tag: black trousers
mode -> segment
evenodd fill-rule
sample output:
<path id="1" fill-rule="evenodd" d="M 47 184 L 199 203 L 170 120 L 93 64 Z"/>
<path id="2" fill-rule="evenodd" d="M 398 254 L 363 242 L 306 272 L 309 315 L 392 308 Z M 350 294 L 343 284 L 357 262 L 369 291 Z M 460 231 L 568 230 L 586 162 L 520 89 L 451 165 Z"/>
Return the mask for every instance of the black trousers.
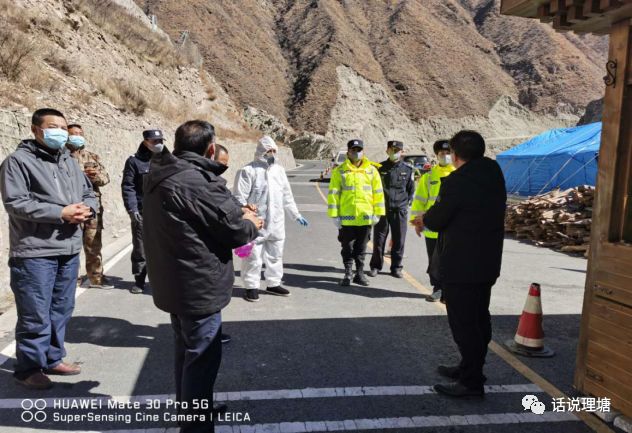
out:
<path id="1" fill-rule="evenodd" d="M 491 288 L 495 282 L 489 283 L 465 284 L 453 284 L 445 283 L 443 287 L 443 295 L 446 303 L 448 319 L 454 340 L 458 347 L 461 355 L 459 382 L 470 388 L 482 388 L 487 378 L 482 374 L 489 342 L 491 341 L 492 333 L 491 317 L 489 311 Z"/>
<path id="2" fill-rule="evenodd" d="M 382 270 L 384 262 L 384 257 L 386 241 L 390 228 L 392 242 L 393 242 L 391 253 L 391 271 L 399 270 L 403 268 L 402 262 L 403 262 L 404 251 L 408 222 L 408 209 L 399 209 L 389 210 L 386 216 L 382 216 L 374 228 L 373 245 L 373 252 L 370 264 L 371 269 L 375 269 Z"/>
<path id="3" fill-rule="evenodd" d="M 366 247 L 369 240 L 371 229 L 370 225 L 364 226 L 343 226 L 339 231 L 338 239 L 342 245 L 341 254 L 345 268 L 351 268 L 355 261 L 356 269 L 363 269 L 365 257 Z"/>
<path id="4" fill-rule="evenodd" d="M 181 433 L 191 433 L 214 432 L 214 427 L 212 411 L 213 407 L 213 389 L 221 361 L 222 350 L 221 339 L 221 311 L 210 315 L 195 316 L 171 314 L 171 321 L 175 337 L 175 367 L 176 401 L 187 403 L 187 409 L 181 408 L 180 414 L 205 415 L 205 422 L 186 422 L 180 424 Z"/>
<path id="5" fill-rule="evenodd" d="M 425 237 L 425 241 L 426 249 L 428 257 L 428 263 L 427 272 L 430 278 L 431 285 L 433 286 L 433 292 L 437 291 L 442 289 L 440 281 L 437 277 L 431 270 L 433 263 L 434 250 L 436 249 L 437 239 Z"/>
<path id="6" fill-rule="evenodd" d="M 133 249 L 131 255 L 132 273 L 135 277 L 136 284 L 141 287 L 145 285 L 146 271 L 146 263 L 143 239 L 143 221 L 137 222 L 132 218 L 131 227 Z"/>

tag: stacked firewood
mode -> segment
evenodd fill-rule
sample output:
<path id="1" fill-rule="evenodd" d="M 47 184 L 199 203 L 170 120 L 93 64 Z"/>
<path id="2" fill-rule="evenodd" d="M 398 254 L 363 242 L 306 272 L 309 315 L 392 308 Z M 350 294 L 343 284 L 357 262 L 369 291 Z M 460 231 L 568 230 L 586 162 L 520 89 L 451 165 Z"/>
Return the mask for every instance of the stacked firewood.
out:
<path id="1" fill-rule="evenodd" d="M 592 210 L 595 191 L 593 186 L 580 186 L 565 191 L 555 190 L 545 194 L 532 197 L 526 200 L 508 207 L 505 223 L 505 231 L 514 234 L 516 238 L 533 241 L 536 245 L 553 248 L 563 252 L 582 254 L 587 257 L 589 248 L 592 217 Z"/>

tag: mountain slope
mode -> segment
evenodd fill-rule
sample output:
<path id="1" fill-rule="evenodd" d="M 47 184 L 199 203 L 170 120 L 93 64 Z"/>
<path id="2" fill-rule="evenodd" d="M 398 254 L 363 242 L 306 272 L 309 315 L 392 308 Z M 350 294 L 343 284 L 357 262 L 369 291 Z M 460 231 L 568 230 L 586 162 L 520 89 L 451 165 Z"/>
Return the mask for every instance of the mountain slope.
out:
<path id="1" fill-rule="evenodd" d="M 289 0 L 193 0 L 186 2 L 171 0 L 154 0 L 152 11 L 172 38 L 187 29 L 205 57 L 207 68 L 239 104 L 263 109 L 297 129 L 326 134 L 337 120 L 331 117 L 340 92 L 338 67 L 349 67 L 367 81 L 382 85 L 413 122 L 437 116 L 456 118 L 467 116 L 485 116 L 501 97 L 508 96 L 538 113 L 580 115 L 587 103 L 600 97 L 603 89 L 601 67 L 605 54 L 604 38 L 588 38 L 556 33 L 548 26 L 537 22 L 499 16 L 499 0 L 406 0 L 395 2 L 348 0 L 316 0 L 296 2 Z"/>

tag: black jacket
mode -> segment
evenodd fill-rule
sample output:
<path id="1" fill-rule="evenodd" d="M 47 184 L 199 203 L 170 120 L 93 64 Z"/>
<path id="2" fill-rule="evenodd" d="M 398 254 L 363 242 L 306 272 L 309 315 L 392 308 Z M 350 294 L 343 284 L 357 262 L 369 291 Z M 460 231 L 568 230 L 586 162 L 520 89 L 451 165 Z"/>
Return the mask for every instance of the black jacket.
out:
<path id="1" fill-rule="evenodd" d="M 414 167 L 403 161 L 395 161 L 385 160 L 378 169 L 381 177 L 384 191 L 386 211 L 395 211 L 408 208 L 413 198 L 415 190 L 414 174 Z"/>
<path id="2" fill-rule="evenodd" d="M 437 267 L 430 271 L 436 274 L 443 283 L 475 283 L 494 282 L 500 274 L 504 235 L 504 223 L 506 204 L 506 194 L 504 177 L 499 165 L 495 161 L 485 157 L 468 162 L 442 180 L 439 196 L 435 205 L 428 210 L 424 217 L 425 226 L 430 230 L 439 232 L 437 247 Z"/>
<path id="3" fill-rule="evenodd" d="M 234 276 L 232 249 L 245 244 L 256 238 L 257 230 L 253 223 L 243 219 L 243 213 L 218 175 L 222 171 L 218 163 L 193 153 L 183 152 L 176 157 L 165 149 L 162 153 L 153 157 L 149 174 L 145 178 L 143 206 L 143 235 L 149 279 L 152 287 L 154 304 L 163 311 L 181 315 L 200 315 L 218 312 L 228 304 L 231 298 Z"/>
<path id="4" fill-rule="evenodd" d="M 142 212 L 143 208 L 142 202 L 143 198 L 143 179 L 149 171 L 150 161 L 153 154 L 145 145 L 141 143 L 136 153 L 128 158 L 125 163 L 124 167 L 121 188 L 122 186 L 122 194 L 124 205 L 128 213 L 133 212 Z"/>

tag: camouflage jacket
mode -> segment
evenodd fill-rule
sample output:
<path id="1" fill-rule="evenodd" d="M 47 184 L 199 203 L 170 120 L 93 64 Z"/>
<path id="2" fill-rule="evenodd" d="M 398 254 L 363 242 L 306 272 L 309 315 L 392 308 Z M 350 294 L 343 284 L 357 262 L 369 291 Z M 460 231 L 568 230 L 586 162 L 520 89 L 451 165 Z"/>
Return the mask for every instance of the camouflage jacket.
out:
<path id="1" fill-rule="evenodd" d="M 85 171 L 86 165 L 95 165 L 97 169 L 97 175 L 90 179 L 96 196 L 100 199 L 101 194 L 99 189 L 110 182 L 109 176 L 105 168 L 102 164 L 98 155 L 85 149 L 80 149 L 75 151 L 71 152 L 72 157 L 76 159 L 80 167 Z"/>

